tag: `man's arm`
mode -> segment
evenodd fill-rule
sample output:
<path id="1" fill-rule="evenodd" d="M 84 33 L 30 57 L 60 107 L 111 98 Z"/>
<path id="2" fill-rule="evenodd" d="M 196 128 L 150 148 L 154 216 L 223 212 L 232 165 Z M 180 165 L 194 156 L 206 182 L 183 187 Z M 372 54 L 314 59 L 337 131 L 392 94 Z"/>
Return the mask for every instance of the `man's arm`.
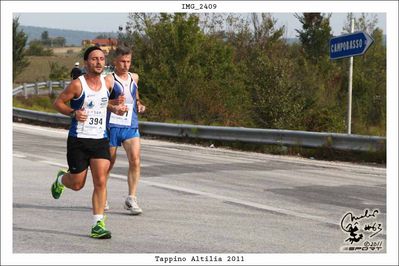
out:
<path id="1" fill-rule="evenodd" d="M 139 113 L 143 113 L 144 112 L 146 107 L 143 105 L 141 101 L 139 96 L 138 87 L 139 75 L 136 73 L 132 73 L 132 77 L 135 82 L 137 86 L 136 93 L 137 109 Z"/>
<path id="2" fill-rule="evenodd" d="M 114 113 L 118 115 L 122 115 L 128 110 L 127 106 L 124 105 L 125 97 L 120 95 L 119 94 L 118 98 L 113 99 L 109 99 L 107 108 L 108 110 L 109 111 Z M 114 79 L 112 75 L 113 74 L 109 74 L 105 77 L 106 85 L 107 87 L 110 92 L 110 96 L 112 92 L 114 84 Z"/>
<path id="3" fill-rule="evenodd" d="M 106 86 L 110 93 L 111 94 L 113 89 L 114 83 L 114 79 L 112 75 L 113 74 L 109 74 L 105 76 L 105 78 Z"/>
<path id="4" fill-rule="evenodd" d="M 69 101 L 80 96 L 82 89 L 81 82 L 77 79 L 72 81 L 58 96 L 55 100 L 53 104 L 54 108 L 59 112 L 65 115 L 72 116 L 73 116 L 79 121 L 85 121 L 87 118 L 86 112 L 83 110 L 78 110 L 74 113 L 75 110 L 66 104 L 69 102 Z"/>

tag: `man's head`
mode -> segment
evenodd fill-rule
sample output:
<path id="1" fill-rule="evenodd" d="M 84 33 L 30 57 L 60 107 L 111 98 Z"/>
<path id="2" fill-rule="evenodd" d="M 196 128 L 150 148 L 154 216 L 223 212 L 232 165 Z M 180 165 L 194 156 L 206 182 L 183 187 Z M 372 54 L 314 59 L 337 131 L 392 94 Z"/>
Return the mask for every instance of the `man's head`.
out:
<path id="1" fill-rule="evenodd" d="M 84 58 L 86 69 L 88 73 L 93 74 L 100 75 L 103 71 L 105 64 L 105 56 L 103 51 L 99 47 L 95 46 L 90 46 L 92 47 L 87 48 L 84 54 Z"/>
<path id="2" fill-rule="evenodd" d="M 75 65 L 75 67 L 79 67 L 79 62 L 76 62 Z"/>
<path id="3" fill-rule="evenodd" d="M 131 64 L 132 52 L 130 48 L 123 46 L 118 46 L 114 53 L 115 57 L 113 62 L 115 67 L 115 71 L 117 75 L 129 73 L 128 72 Z"/>

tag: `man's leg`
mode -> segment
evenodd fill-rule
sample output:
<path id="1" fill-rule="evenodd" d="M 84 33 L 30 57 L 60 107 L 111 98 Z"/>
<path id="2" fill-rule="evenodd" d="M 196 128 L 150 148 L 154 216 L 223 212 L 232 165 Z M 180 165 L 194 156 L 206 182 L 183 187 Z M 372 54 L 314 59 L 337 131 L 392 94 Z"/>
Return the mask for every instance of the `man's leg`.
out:
<path id="1" fill-rule="evenodd" d="M 122 143 L 127 155 L 129 164 L 128 177 L 128 189 L 129 195 L 134 196 L 136 196 L 136 192 L 138 184 L 140 177 L 140 138 L 136 137 L 131 139 L 126 140 Z"/>
<path id="2" fill-rule="evenodd" d="M 115 163 L 117 155 L 117 147 L 110 146 L 109 149 L 111 158 L 110 162 L 110 166 L 107 172 L 107 178 L 109 178 L 109 175 Z"/>
<path id="3" fill-rule="evenodd" d="M 77 191 L 84 187 L 86 179 L 87 173 L 87 169 L 86 169 L 79 173 L 70 173 L 64 170 L 60 170 L 57 175 L 57 177 L 51 187 L 51 190 L 53 198 L 58 199 L 61 195 L 63 192 L 65 187 L 69 188 L 73 190 Z"/>
<path id="4" fill-rule="evenodd" d="M 106 198 L 106 191 L 107 173 L 110 165 L 110 161 L 106 159 L 90 159 L 90 166 L 92 174 L 93 180 L 94 191 L 92 196 L 93 212 L 94 215 L 99 214 L 104 214 L 104 209 Z"/>
<path id="5" fill-rule="evenodd" d="M 116 156 L 117 150 L 117 146 L 111 146 L 109 147 L 110 157 L 110 166 L 107 172 L 107 181 L 108 183 L 109 176 L 112 169 L 115 163 L 117 155 Z M 106 191 L 106 200 L 105 209 L 103 210 L 108 211 L 109 209 L 109 203 L 108 205 L 107 188 Z"/>
<path id="6" fill-rule="evenodd" d="M 106 198 L 106 192 L 107 172 L 109 168 L 110 162 L 108 159 L 96 159 L 90 159 L 90 166 L 92 174 L 93 180 L 93 184 L 94 188 L 92 196 L 93 216 L 93 224 L 90 236 L 94 238 L 105 239 L 111 238 L 111 232 L 105 228 L 105 222 L 104 209 Z"/>
<path id="7" fill-rule="evenodd" d="M 61 177 L 61 181 L 60 181 L 64 186 L 73 190 L 78 191 L 84 187 L 86 181 L 87 173 L 87 169 L 85 169 L 85 170 L 79 173 L 66 173 Z"/>
<path id="8" fill-rule="evenodd" d="M 62 169 L 58 172 L 57 177 L 51 188 L 52 195 L 56 200 L 60 197 L 65 187 L 69 188 L 73 190 L 77 191 L 84 187 L 86 179 L 88 166 L 89 162 L 88 157 L 85 151 L 86 141 L 78 138 L 72 137 L 68 137 L 67 144 L 67 157 L 68 165 L 70 172 Z"/>
<path id="9" fill-rule="evenodd" d="M 138 206 L 137 201 L 136 195 L 138 183 L 140 178 L 140 140 L 139 136 L 123 141 L 123 146 L 126 152 L 128 159 L 129 163 L 128 178 L 128 191 L 129 195 L 125 201 L 125 208 L 129 210 L 133 215 L 137 215 L 142 213 L 142 209 Z"/>

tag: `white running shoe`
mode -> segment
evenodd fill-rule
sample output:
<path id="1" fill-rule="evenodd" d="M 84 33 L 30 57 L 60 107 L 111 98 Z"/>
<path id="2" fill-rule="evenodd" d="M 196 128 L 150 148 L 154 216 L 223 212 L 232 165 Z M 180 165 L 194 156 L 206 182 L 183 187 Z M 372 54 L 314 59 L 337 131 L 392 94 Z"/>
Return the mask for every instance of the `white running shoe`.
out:
<path id="1" fill-rule="evenodd" d="M 108 211 L 110 208 L 108 201 L 106 199 L 105 208 L 104 206 L 104 211 Z"/>
<path id="2" fill-rule="evenodd" d="M 132 215 L 138 215 L 142 213 L 142 209 L 138 206 L 137 199 L 136 197 L 132 196 L 128 196 L 125 201 L 124 203 L 124 207 L 125 209 L 130 211 Z"/>

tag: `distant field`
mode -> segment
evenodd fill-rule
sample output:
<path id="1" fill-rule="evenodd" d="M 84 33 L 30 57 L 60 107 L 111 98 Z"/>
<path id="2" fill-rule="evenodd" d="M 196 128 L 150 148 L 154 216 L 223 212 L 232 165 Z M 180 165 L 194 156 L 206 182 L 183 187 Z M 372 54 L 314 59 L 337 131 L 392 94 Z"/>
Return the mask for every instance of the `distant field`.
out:
<path id="1" fill-rule="evenodd" d="M 49 62 L 57 62 L 61 65 L 65 66 L 69 69 L 73 68 L 75 62 L 78 61 L 83 65 L 83 61 L 79 58 L 78 54 L 73 54 L 66 55 L 44 56 L 29 56 L 30 65 L 18 76 L 14 82 L 14 84 L 18 84 L 27 83 L 38 81 L 45 81 L 49 79 L 50 67 Z"/>
<path id="2" fill-rule="evenodd" d="M 55 55 L 62 54 L 69 54 L 73 53 L 74 54 L 78 54 L 82 49 L 82 47 L 78 46 L 80 47 L 58 47 L 52 48 L 53 51 Z"/>

